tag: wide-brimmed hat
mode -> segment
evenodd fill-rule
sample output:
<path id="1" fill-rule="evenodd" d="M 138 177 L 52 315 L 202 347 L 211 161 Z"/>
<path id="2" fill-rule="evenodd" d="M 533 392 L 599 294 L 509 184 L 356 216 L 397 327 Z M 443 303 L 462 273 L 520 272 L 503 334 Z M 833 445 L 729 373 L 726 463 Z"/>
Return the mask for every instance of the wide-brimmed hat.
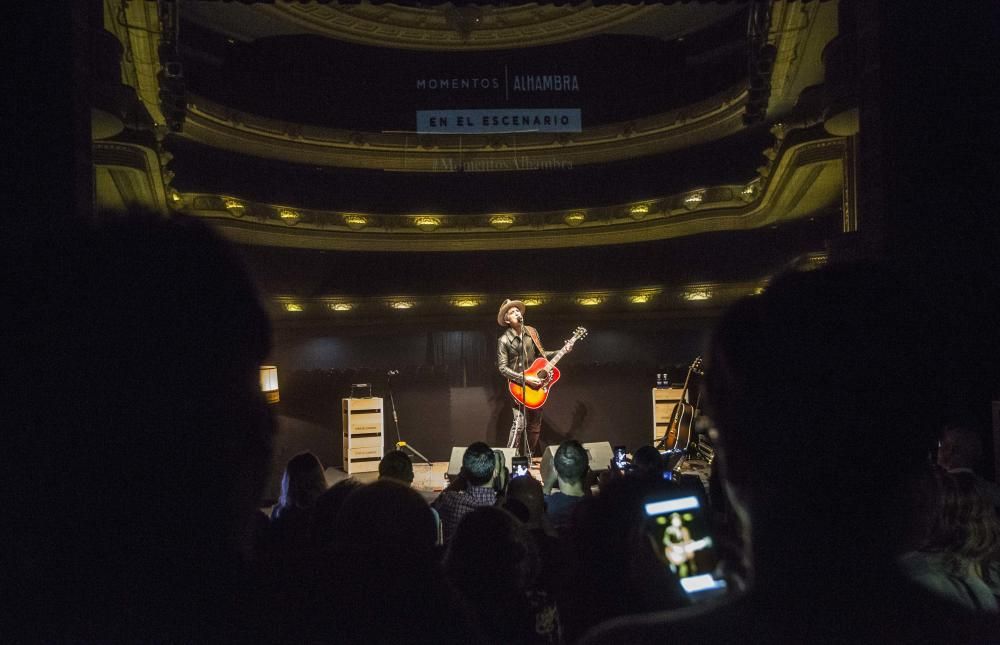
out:
<path id="1" fill-rule="evenodd" d="M 524 315 L 526 306 L 524 302 L 519 300 L 514 300 L 506 299 L 501 305 L 498 312 L 497 321 L 500 326 L 509 326 L 505 320 L 506 315 L 511 308 L 516 308 L 520 310 L 523 316 Z"/>

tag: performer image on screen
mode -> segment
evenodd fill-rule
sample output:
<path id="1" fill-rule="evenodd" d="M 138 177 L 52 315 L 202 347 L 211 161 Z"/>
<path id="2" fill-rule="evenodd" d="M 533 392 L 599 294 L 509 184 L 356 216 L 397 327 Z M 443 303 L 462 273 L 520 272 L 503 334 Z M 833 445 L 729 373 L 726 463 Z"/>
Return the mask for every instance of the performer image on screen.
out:
<path id="1" fill-rule="evenodd" d="M 541 344 L 537 331 L 532 327 L 524 324 L 525 312 L 525 304 L 521 300 L 508 300 L 503 302 L 498 312 L 497 321 L 499 325 L 508 329 L 498 338 L 497 351 L 497 363 L 500 374 L 512 382 L 537 388 L 543 385 L 539 378 L 530 375 L 524 376 L 523 372 L 538 357 L 550 358 L 557 352 L 546 352 Z M 522 449 L 522 453 L 530 457 L 536 454 L 541 430 L 542 410 L 524 407 L 512 398 L 513 418 L 507 445 L 510 449 L 521 447 L 522 433 L 527 431 L 528 447 L 527 453 Z"/>

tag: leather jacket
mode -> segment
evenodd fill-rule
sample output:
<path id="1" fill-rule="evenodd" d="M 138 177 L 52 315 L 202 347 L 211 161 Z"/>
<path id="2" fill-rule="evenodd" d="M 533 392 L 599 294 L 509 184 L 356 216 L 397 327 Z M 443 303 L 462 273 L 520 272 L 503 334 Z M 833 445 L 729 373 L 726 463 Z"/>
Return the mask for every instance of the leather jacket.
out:
<path id="1" fill-rule="evenodd" d="M 526 366 L 522 367 L 522 350 L 520 337 L 512 328 L 508 328 L 498 339 L 497 348 L 497 364 L 500 374 L 509 380 L 522 383 L 521 371 L 532 364 L 535 359 L 543 355 L 548 358 L 556 353 L 541 351 L 536 347 L 527 330 L 533 328 L 525 326 L 523 337 L 525 345 L 524 350 L 527 360 Z"/>

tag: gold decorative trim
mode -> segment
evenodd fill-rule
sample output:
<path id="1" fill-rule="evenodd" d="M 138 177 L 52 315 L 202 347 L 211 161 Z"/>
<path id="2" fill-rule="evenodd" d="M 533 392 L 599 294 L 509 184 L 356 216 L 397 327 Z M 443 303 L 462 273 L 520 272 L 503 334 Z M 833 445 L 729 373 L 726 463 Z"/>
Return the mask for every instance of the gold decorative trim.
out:
<path id="1" fill-rule="evenodd" d="M 571 168 L 578 165 L 613 162 L 682 149 L 723 138 L 743 129 L 742 116 L 747 96 L 746 86 L 742 83 L 705 100 L 653 116 L 589 128 L 574 134 L 535 133 L 516 135 L 418 135 L 414 133 L 380 133 L 340 130 L 295 124 L 240 112 L 198 96 L 191 96 L 183 136 L 206 145 L 239 153 L 303 164 L 408 172 L 501 171 L 519 171 L 537 168 Z"/>
<path id="2" fill-rule="evenodd" d="M 95 199 L 97 207 L 110 209 L 140 207 L 163 213 L 167 212 L 167 190 L 158 153 L 150 148 L 136 144 L 95 140 L 92 144 L 92 163 L 95 173 Z"/>
<path id="3" fill-rule="evenodd" d="M 360 230 L 351 229 L 343 220 L 347 211 L 298 209 L 302 217 L 294 228 L 281 223 L 276 214 L 284 206 L 246 202 L 247 210 L 236 218 L 226 210 L 225 201 L 229 196 L 195 193 L 182 195 L 190 213 L 209 219 L 225 235 L 238 243 L 318 249 L 364 251 L 460 251 L 549 248 L 627 243 L 680 237 L 714 231 L 754 229 L 811 215 L 829 206 L 840 197 L 844 139 L 823 135 L 819 138 L 794 141 L 817 133 L 792 136 L 784 142 L 766 178 L 751 180 L 760 186 L 749 203 L 744 194 L 745 185 L 715 186 L 699 189 L 703 199 L 695 209 L 685 207 L 683 200 L 691 191 L 640 201 L 649 208 L 642 220 L 632 217 L 632 204 L 538 212 L 502 213 L 514 222 L 502 231 L 490 223 L 498 213 L 433 214 L 439 225 L 433 231 L 419 230 L 413 222 L 425 213 L 396 214 L 350 213 L 366 217 L 371 224 Z M 568 213 L 583 213 L 585 220 L 572 226 L 565 219 Z"/>
<path id="4" fill-rule="evenodd" d="M 408 7 L 384 3 L 360 2 L 356 4 L 316 3 L 279 3 L 258 6 L 256 10 L 272 19 L 292 23 L 305 30 L 330 38 L 367 45 L 415 50 L 458 51 L 506 49 L 547 45 L 593 36 L 627 22 L 640 20 L 659 9 L 654 5 L 571 5 L 525 4 L 509 7 L 442 4 L 436 7 Z"/>
<path id="5" fill-rule="evenodd" d="M 771 276 L 764 276 L 756 279 L 730 282 L 707 282 L 673 285 L 642 285 L 623 289 L 532 293 L 530 297 L 536 304 L 530 304 L 549 315 L 587 310 L 588 315 L 658 315 L 665 312 L 688 313 L 707 313 L 718 310 L 741 298 L 764 293 Z M 417 311 L 423 316 L 481 315 L 481 306 L 500 301 L 512 294 L 476 293 L 419 295 L 398 294 L 363 296 L 346 293 L 337 293 L 305 298 L 275 294 L 265 300 L 274 319 L 287 321 L 320 320 L 332 324 L 370 324 L 374 320 L 384 321 L 407 320 Z M 804 268 L 824 263 L 826 257 L 824 252 L 814 252 L 802 257 L 809 263 Z M 349 307 L 336 308 L 344 303 L 350 303 Z M 296 304 L 294 312 L 288 307 Z"/>
<path id="6" fill-rule="evenodd" d="M 156 125 L 163 126 L 165 121 L 159 102 L 159 82 L 157 75 L 161 68 L 158 49 L 162 39 L 162 32 L 157 2 L 144 2 L 114 3 L 109 0 L 104 0 L 104 25 L 107 30 L 115 35 L 122 43 L 125 53 L 122 57 L 122 82 L 134 88 Z"/>

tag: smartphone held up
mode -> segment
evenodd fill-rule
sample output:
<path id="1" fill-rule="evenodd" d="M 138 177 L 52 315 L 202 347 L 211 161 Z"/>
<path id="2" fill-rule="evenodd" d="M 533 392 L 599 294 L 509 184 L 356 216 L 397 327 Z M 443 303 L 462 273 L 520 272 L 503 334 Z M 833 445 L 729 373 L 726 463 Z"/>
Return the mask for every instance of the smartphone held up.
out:
<path id="1" fill-rule="evenodd" d="M 677 575 L 684 590 L 692 600 L 700 600 L 719 595 L 726 592 L 726 581 L 715 574 L 720 560 L 710 530 L 708 509 L 702 496 L 682 489 L 655 495 L 647 500 L 644 507 L 648 530 L 661 554 L 661 561 Z"/>

